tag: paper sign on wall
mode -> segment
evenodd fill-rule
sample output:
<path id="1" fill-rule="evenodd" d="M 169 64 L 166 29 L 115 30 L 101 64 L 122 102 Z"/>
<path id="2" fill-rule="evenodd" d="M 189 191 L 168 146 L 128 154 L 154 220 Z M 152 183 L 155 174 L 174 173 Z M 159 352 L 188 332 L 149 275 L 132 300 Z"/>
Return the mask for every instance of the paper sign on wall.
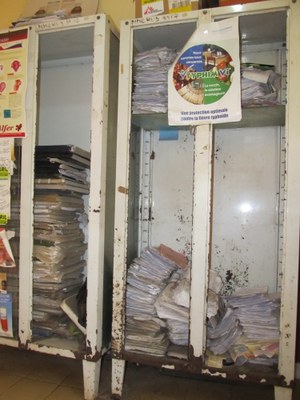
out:
<path id="1" fill-rule="evenodd" d="M 0 34 L 0 137 L 25 137 L 25 122 L 26 118 L 25 111 L 25 102 L 27 82 L 27 60 L 28 38 L 28 29 L 23 29 Z"/>
<path id="2" fill-rule="evenodd" d="M 168 72 L 168 111 L 169 125 L 197 125 L 209 123 L 221 123 L 241 120 L 240 67 L 239 48 L 238 16 L 218 22 L 202 25 L 195 31 Z"/>

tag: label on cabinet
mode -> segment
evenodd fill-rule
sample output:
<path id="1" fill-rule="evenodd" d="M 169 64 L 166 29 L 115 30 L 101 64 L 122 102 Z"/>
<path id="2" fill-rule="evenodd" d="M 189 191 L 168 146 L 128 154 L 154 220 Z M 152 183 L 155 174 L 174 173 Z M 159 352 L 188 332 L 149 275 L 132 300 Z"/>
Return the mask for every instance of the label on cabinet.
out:
<path id="1" fill-rule="evenodd" d="M 241 119 L 240 67 L 239 48 L 238 17 L 202 25 L 195 31 L 168 72 L 168 109 L 169 125 L 195 125 L 236 121 Z"/>

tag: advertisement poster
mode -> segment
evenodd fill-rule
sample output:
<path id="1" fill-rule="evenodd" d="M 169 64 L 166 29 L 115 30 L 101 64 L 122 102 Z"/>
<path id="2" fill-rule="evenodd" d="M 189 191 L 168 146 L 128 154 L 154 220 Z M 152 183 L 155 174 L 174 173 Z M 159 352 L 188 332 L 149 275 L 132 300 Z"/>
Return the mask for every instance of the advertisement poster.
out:
<path id="1" fill-rule="evenodd" d="M 11 294 L 5 293 L 7 294 L 1 293 L 0 294 L 0 336 L 11 337 L 13 337 L 12 316 L 12 298 Z"/>
<path id="2" fill-rule="evenodd" d="M 14 165 L 14 139 L 2 137 L 0 140 L 0 225 L 6 225 L 10 217 L 11 211 L 11 176 L 13 175 Z"/>
<path id="3" fill-rule="evenodd" d="M 240 65 L 239 46 L 238 17 L 228 19 L 200 26 L 193 34 L 168 72 L 168 113 L 169 125 L 197 125 L 210 123 L 214 124 L 241 120 Z"/>
<path id="4" fill-rule="evenodd" d="M 3 137 L 25 137 L 25 101 L 27 81 L 27 60 L 28 38 L 28 29 L 23 29 L 0 34 L 0 139 Z"/>

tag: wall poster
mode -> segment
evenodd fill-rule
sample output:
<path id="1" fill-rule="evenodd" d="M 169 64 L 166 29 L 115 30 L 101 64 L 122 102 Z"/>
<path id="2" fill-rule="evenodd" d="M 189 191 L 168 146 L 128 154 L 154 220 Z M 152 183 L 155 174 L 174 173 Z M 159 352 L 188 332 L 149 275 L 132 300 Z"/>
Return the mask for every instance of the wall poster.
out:
<path id="1" fill-rule="evenodd" d="M 0 34 L 0 137 L 25 137 L 25 101 L 27 82 L 27 60 L 28 38 L 28 29 L 23 29 Z"/>
<path id="2" fill-rule="evenodd" d="M 240 63 L 239 48 L 238 16 L 220 21 L 199 26 L 188 41 L 168 72 L 168 113 L 169 125 L 197 125 L 211 123 L 221 123 L 235 121 L 239 121 L 241 117 Z"/>

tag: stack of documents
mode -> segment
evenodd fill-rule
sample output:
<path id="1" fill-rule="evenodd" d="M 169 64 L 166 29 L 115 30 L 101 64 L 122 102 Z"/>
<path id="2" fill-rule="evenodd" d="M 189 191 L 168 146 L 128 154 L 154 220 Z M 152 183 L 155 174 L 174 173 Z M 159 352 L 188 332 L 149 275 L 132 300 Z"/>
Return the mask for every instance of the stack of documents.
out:
<path id="1" fill-rule="evenodd" d="M 278 294 L 268 294 L 268 290 L 265 286 L 264 288 L 242 289 L 226 299 L 229 306 L 233 308 L 234 313 L 239 320 L 243 330 L 243 334 L 240 341 L 234 348 L 230 349 L 230 353 L 234 361 L 239 364 L 247 362 L 271 365 L 277 364 L 278 360 L 279 338 L 280 333 L 279 329 L 280 311 L 280 298 Z"/>
<path id="2" fill-rule="evenodd" d="M 252 65 L 250 64 L 242 66 L 241 92 L 242 98 L 242 106 L 256 106 L 260 105 L 265 106 L 269 106 L 278 104 L 278 95 L 280 87 L 281 76 L 273 71 L 271 66 L 267 66 L 256 64 Z"/>
<path id="3" fill-rule="evenodd" d="M 173 261 L 161 255 L 157 249 L 151 248 L 147 248 L 140 257 L 135 259 L 129 267 L 127 278 L 126 307 L 126 315 L 125 350 L 145 353 L 158 356 L 164 356 L 169 343 L 166 324 L 164 321 L 158 318 L 155 308 L 155 301 L 166 286 L 169 278 L 178 267 Z"/>
<path id="4" fill-rule="evenodd" d="M 207 306 L 207 347 L 213 355 L 221 355 L 227 352 L 238 340 L 242 333 L 242 329 L 238 319 L 233 312 L 232 308 L 226 306 L 221 295 L 221 291 L 223 287 L 223 283 L 219 274 L 215 270 L 210 270 L 209 277 L 208 299 Z"/>
<path id="5" fill-rule="evenodd" d="M 242 329 L 236 316 L 231 308 L 227 308 L 225 315 L 220 319 L 219 323 L 215 327 L 208 324 L 207 331 L 207 347 L 215 354 L 223 354 L 227 352 L 230 348 L 230 347 L 236 343 L 242 334 Z"/>
<path id="6" fill-rule="evenodd" d="M 133 114 L 139 114 L 156 112 L 159 113 L 167 113 L 168 95 L 168 70 L 172 64 L 176 57 L 176 51 L 164 47 L 162 48 L 155 48 L 151 50 L 139 53 L 137 55 L 134 60 L 134 86 L 132 108 Z"/>
<path id="7" fill-rule="evenodd" d="M 60 306 L 65 298 L 78 292 L 83 282 L 83 276 L 86 265 L 85 254 L 87 247 L 85 236 L 86 222 L 85 207 L 83 195 L 89 192 L 88 172 L 89 164 L 89 157 L 88 153 L 74 146 L 39 146 L 36 150 L 35 175 L 34 215 L 33 282 L 34 293 L 33 302 L 33 334 L 43 336 L 49 336 L 55 334 L 63 335 L 68 318 Z"/>
<path id="8" fill-rule="evenodd" d="M 190 295 L 190 282 L 189 271 L 184 271 L 182 274 L 180 271 L 172 275 L 172 280 L 161 293 L 155 303 L 156 310 L 159 317 L 166 321 L 168 331 L 168 335 L 171 343 L 178 345 L 187 346 L 189 338 L 189 317 Z"/>
<path id="9" fill-rule="evenodd" d="M 249 340 L 279 340 L 279 316 L 280 306 L 279 297 L 270 295 L 266 292 L 255 292 L 254 288 L 252 292 L 248 291 L 242 291 L 236 292 L 226 299 L 228 305 L 234 309 L 234 313 L 239 320 L 243 328 L 243 336 Z"/>
<path id="10" fill-rule="evenodd" d="M 35 190 L 61 190 L 72 191 L 78 193 L 85 194 L 89 194 L 89 177 L 90 153 L 72 145 L 60 145 L 56 146 L 36 146 L 35 163 Z"/>

